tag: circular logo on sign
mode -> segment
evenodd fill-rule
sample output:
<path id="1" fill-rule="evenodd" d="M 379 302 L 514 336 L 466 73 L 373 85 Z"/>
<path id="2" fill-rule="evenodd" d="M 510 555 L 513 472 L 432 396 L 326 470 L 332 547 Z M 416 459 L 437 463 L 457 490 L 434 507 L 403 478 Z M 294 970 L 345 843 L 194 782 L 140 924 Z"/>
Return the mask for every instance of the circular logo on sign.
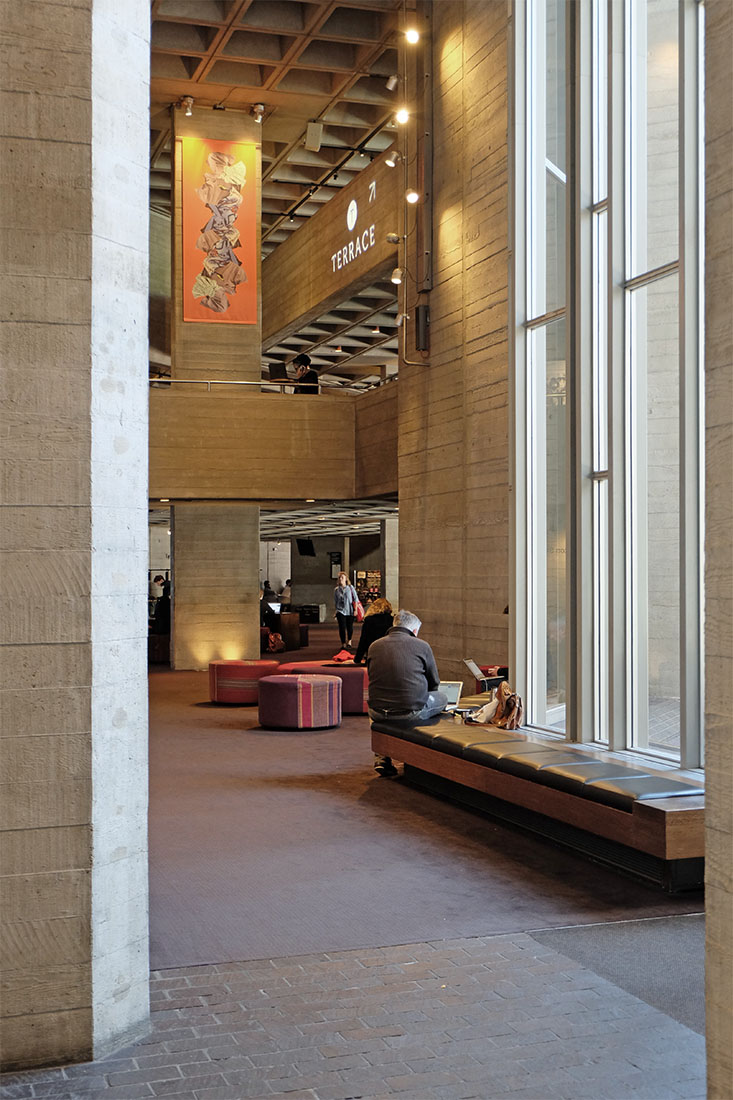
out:
<path id="1" fill-rule="evenodd" d="M 347 211 L 347 226 L 349 231 L 352 231 L 357 221 L 358 210 L 356 201 L 352 200 L 349 204 Z"/>

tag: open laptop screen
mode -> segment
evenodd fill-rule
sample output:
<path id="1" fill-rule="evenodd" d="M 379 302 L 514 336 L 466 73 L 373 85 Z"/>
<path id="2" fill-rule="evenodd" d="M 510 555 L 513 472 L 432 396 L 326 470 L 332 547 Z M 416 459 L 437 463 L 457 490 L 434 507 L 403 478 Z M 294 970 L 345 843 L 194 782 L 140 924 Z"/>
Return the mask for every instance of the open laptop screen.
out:
<path id="1" fill-rule="evenodd" d="M 451 709 L 457 706 L 459 702 L 463 687 L 463 681 L 441 681 L 438 689 L 446 695 L 448 701 L 445 709 Z"/>

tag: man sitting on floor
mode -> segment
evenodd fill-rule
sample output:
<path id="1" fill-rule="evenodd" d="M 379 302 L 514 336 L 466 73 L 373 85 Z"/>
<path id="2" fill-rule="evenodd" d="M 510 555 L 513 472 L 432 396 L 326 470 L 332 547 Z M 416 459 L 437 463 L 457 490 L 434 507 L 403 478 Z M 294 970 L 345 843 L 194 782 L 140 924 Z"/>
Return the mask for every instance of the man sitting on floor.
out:
<path id="1" fill-rule="evenodd" d="M 368 714 L 373 721 L 382 720 L 413 726 L 429 720 L 441 712 L 447 703 L 447 698 L 438 688 L 440 681 L 434 656 L 430 644 L 417 638 L 421 623 L 420 619 L 410 611 L 400 609 L 393 618 L 393 626 L 385 636 L 371 643 L 367 657 L 369 681 L 368 696 Z M 398 773 L 389 757 L 375 756 L 375 769 L 381 776 L 393 776 Z"/>

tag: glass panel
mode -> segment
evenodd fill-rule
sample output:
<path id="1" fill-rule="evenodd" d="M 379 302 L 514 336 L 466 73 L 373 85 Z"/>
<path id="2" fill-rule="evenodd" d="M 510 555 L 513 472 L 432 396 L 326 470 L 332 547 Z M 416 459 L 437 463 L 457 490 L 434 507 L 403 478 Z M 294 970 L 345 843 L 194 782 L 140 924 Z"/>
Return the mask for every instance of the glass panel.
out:
<path id="1" fill-rule="evenodd" d="M 566 414 L 566 322 L 562 319 L 530 332 L 530 367 L 533 384 L 532 437 L 533 453 L 532 582 L 533 650 L 533 693 L 531 719 L 533 723 L 564 731 L 566 726 L 566 537 L 567 523 Z"/>
<path id="2" fill-rule="evenodd" d="M 631 348 L 635 398 L 633 416 L 635 438 L 633 523 L 634 537 L 633 631 L 635 638 L 635 722 L 634 745 L 679 754 L 680 738 L 680 453 L 679 304 L 678 279 L 674 275 L 633 292 Z"/>
<path id="3" fill-rule="evenodd" d="M 565 305 L 566 193 L 565 35 L 565 0 L 546 0 L 546 70 L 545 93 L 546 98 L 545 169 L 545 216 L 546 238 L 545 311 L 553 311 Z"/>
<path id="4" fill-rule="evenodd" d="M 630 154 L 630 213 L 629 230 L 630 276 L 632 277 L 678 259 L 679 153 L 678 0 L 628 0 L 628 47 Z"/>
<path id="5" fill-rule="evenodd" d="M 594 0 L 592 17 L 593 21 L 592 33 L 593 37 L 593 68 L 592 72 L 593 90 L 593 202 L 597 203 L 607 198 L 608 192 L 607 172 L 608 94 L 608 74 L 607 57 L 608 21 L 607 0 Z"/>
<path id="6" fill-rule="evenodd" d="M 593 347 L 593 421 L 594 425 L 593 444 L 594 472 L 608 470 L 608 328 L 608 271 L 607 266 L 608 244 L 607 238 L 608 226 L 607 214 L 605 210 L 593 216 L 593 290 L 592 299 L 593 321 L 592 331 Z"/>
<path id="7" fill-rule="evenodd" d="M 594 740 L 607 743 L 609 739 L 609 579 L 610 574 L 608 541 L 609 535 L 609 484 L 607 480 L 595 482 L 593 496 L 594 552 L 594 593 L 593 616 L 594 650 Z"/>

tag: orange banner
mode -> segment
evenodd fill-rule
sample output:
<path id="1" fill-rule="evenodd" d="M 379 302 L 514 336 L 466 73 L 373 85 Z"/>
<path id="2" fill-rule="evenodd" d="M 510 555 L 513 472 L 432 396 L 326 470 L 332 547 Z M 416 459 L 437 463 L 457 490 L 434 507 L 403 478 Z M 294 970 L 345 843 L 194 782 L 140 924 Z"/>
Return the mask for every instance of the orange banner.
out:
<path id="1" fill-rule="evenodd" d="M 185 136 L 182 141 L 183 321 L 257 324 L 257 258 L 256 145 L 252 143 L 219 141 Z"/>

